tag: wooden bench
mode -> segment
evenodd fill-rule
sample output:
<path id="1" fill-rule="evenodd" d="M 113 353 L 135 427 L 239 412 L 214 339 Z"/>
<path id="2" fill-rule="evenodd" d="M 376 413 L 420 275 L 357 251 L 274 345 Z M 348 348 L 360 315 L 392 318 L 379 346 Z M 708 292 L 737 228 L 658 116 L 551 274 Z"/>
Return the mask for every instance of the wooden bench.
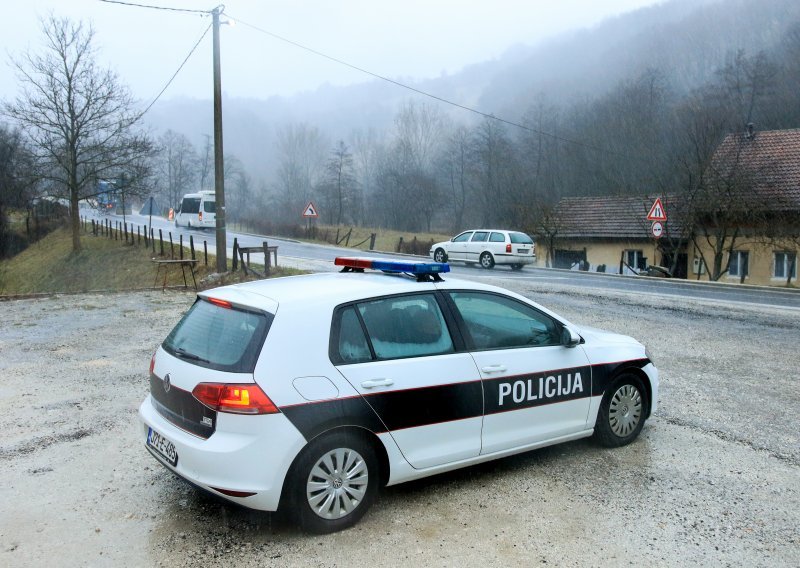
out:
<path id="1" fill-rule="evenodd" d="M 257 253 L 264 254 L 265 260 L 265 270 L 264 277 L 268 276 L 272 266 L 278 267 L 278 258 L 277 256 L 278 246 L 269 246 L 265 240 L 262 246 L 246 247 L 238 246 L 238 254 L 241 260 L 246 275 L 249 272 L 258 273 L 250 267 L 250 253 Z M 274 258 L 274 262 L 270 261 Z"/>
<path id="2" fill-rule="evenodd" d="M 195 290 L 197 290 L 197 285 L 194 272 L 194 267 L 199 261 L 195 259 L 169 259 L 163 260 L 154 258 L 150 260 L 157 265 L 156 275 L 154 282 L 154 289 L 159 279 L 159 273 L 163 266 L 164 272 L 164 279 L 162 287 L 162 291 L 166 287 L 168 272 L 170 266 L 180 266 L 184 282 L 184 287 L 188 289 L 188 283 L 185 274 L 185 269 L 189 267 Z"/>

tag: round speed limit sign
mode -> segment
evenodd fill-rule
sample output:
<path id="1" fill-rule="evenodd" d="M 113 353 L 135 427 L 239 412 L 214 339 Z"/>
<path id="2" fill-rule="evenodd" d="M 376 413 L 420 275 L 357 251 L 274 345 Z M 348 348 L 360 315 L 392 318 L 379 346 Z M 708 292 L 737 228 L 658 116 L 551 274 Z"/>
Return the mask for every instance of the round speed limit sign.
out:
<path id="1" fill-rule="evenodd" d="M 657 221 L 652 224 L 651 232 L 653 236 L 657 239 L 661 237 L 663 233 L 663 226 L 661 222 Z"/>

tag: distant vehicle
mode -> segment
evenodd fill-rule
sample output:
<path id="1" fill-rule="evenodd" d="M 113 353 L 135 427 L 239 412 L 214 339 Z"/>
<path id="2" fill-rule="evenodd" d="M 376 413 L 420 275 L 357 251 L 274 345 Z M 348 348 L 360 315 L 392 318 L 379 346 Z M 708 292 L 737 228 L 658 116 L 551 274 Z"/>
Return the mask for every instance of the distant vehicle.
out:
<path id="1" fill-rule="evenodd" d="M 526 233 L 504 230 L 490 230 L 482 229 L 465 231 L 454 237 L 449 241 L 437 243 L 432 246 L 429 255 L 437 262 L 463 261 L 468 264 L 474 264 L 479 263 L 483 268 L 492 269 L 496 264 L 509 265 L 512 270 L 520 270 L 524 265 L 534 263 L 536 259 L 534 241 Z"/>
<path id="2" fill-rule="evenodd" d="M 115 183 L 108 181 L 102 180 L 97 183 L 97 193 L 96 200 L 98 211 L 104 214 L 112 214 L 116 212 L 119 197 Z"/>
<path id="3" fill-rule="evenodd" d="M 215 193 L 212 191 L 200 191 L 202 192 L 185 194 L 178 209 L 175 213 L 175 217 L 174 222 L 176 227 L 185 226 L 191 228 L 216 228 L 216 210 Z"/>

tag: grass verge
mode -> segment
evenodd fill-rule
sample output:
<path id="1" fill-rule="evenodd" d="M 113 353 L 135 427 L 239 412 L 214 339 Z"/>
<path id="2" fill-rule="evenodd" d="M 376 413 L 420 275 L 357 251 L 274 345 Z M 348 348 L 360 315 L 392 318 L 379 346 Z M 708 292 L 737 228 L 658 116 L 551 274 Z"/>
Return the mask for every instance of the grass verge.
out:
<path id="1" fill-rule="evenodd" d="M 57 229 L 13 258 L 0 262 L 0 295 L 18 295 L 42 293 L 64 293 L 103 290 L 114 291 L 136 289 L 160 288 L 163 284 L 163 268 L 156 283 L 156 265 L 150 259 L 159 257 L 143 245 L 127 245 L 123 241 L 83 234 L 81 238 L 82 252 L 72 253 L 71 234 L 67 229 Z M 248 280 L 256 280 L 253 276 L 245 277 L 242 272 L 224 274 L 209 278 L 215 272 L 216 258 L 209 254 L 207 267 L 201 254 L 194 274 L 200 289 Z M 183 278 L 178 266 L 167 268 L 167 286 L 183 286 Z M 298 270 L 278 267 L 271 270 L 271 277 L 299 274 Z M 185 258 L 189 258 L 190 254 L 187 248 L 184 253 Z M 191 277 L 187 275 L 188 283 L 192 286 Z M 178 258 L 178 246 L 174 250 Z"/>

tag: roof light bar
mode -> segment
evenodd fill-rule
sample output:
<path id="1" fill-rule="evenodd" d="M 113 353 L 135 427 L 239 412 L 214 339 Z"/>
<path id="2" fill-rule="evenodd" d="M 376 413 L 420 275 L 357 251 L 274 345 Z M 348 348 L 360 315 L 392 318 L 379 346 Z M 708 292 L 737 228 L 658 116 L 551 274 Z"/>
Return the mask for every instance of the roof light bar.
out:
<path id="1" fill-rule="evenodd" d="M 367 269 L 380 270 L 386 272 L 399 272 L 417 275 L 430 275 L 450 272 L 450 266 L 446 263 L 429 262 L 396 260 L 388 260 L 367 258 L 351 257 L 335 257 L 335 265 L 351 269 Z"/>

